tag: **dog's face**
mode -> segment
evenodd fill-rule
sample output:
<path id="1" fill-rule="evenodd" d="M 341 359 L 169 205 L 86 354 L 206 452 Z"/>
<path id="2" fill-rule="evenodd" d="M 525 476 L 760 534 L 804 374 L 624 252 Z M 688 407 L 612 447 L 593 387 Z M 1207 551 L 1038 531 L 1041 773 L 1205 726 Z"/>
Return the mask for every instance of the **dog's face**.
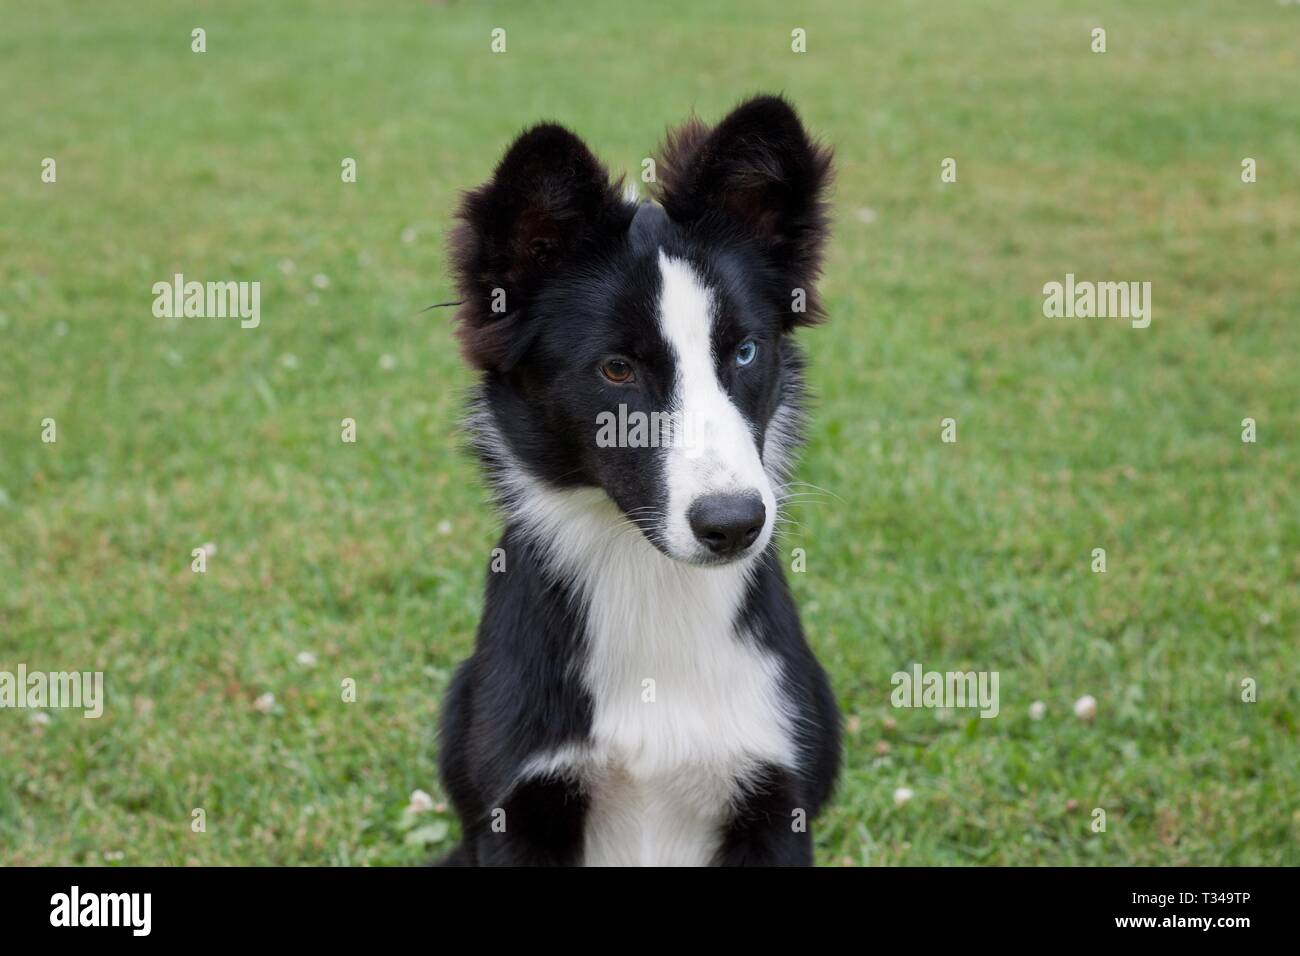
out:
<path id="1" fill-rule="evenodd" d="M 490 406 L 495 432 L 531 478 L 555 489 L 599 486 L 655 547 L 674 559 L 696 564 L 721 564 L 761 552 L 771 538 L 777 511 L 775 484 L 797 410 L 799 361 L 790 332 L 820 315 L 813 283 L 826 228 L 823 195 L 829 174 L 829 153 L 811 142 L 791 108 L 779 98 L 759 98 L 742 105 L 714 129 L 692 123 L 670 137 L 659 165 L 655 204 L 626 202 L 586 146 L 569 131 L 549 124 L 529 130 L 510 148 L 490 182 L 466 198 L 452 252 L 464 297 L 458 328 L 467 357 L 486 373 L 482 400 Z"/>

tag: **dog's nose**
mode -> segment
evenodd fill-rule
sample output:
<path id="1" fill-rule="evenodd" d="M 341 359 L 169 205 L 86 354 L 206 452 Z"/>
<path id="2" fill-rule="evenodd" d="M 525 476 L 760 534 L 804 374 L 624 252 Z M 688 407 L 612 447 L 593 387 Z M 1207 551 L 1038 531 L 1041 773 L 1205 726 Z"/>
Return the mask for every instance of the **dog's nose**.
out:
<path id="1" fill-rule="evenodd" d="M 714 554 L 721 556 L 734 554 L 750 546 L 758 537 L 764 525 L 766 512 L 761 496 L 755 492 L 739 494 L 714 494 L 701 497 L 692 504 L 686 516 L 696 538 Z"/>

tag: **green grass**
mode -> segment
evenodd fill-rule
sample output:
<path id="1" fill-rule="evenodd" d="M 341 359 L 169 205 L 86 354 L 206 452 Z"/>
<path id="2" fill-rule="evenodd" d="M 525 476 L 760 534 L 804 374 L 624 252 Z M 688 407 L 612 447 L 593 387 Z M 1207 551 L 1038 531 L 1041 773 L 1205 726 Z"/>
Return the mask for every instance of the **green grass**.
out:
<path id="1" fill-rule="evenodd" d="M 482 181 L 514 132 L 546 116 L 574 126 L 612 167 L 635 172 L 666 126 L 694 110 L 711 119 L 752 91 L 783 89 L 838 151 L 837 222 L 823 287 L 832 321 L 805 334 L 818 401 L 800 476 L 839 495 L 799 509 L 786 548 L 805 547 L 809 570 L 793 580 L 811 642 L 828 669 L 850 726 L 839 794 L 816 827 L 819 861 L 831 864 L 1293 864 L 1297 855 L 1298 465 L 1300 103 L 1294 97 L 1300 8 L 1268 1 L 1123 3 L 985 2 L 735 3 L 723 11 L 680 0 L 647 6 L 457 3 L 0 3 L 0 669 L 105 670 L 105 717 L 0 710 L 0 863 L 415 863 L 455 838 L 445 808 L 409 827 L 402 810 L 415 787 L 437 793 L 432 734 L 451 667 L 470 650 L 496 520 L 455 428 L 465 385 L 445 311 L 418 311 L 450 296 L 443 241 L 458 191 Z M 890 707 L 890 675 L 916 661 L 933 670 L 998 670 L 1002 713 L 995 721 Z M 179 271 L 191 278 L 261 280 L 262 324 L 153 318 L 150 285 Z M 1065 276 L 1153 282 L 1154 323 L 1044 319 L 1041 286 Z M 191 548 L 216 543 L 206 575 L 190 573 Z M 1070 712 L 1084 693 L 1100 702 L 1092 725 Z M 489 54 L 489 29 L 508 28 L 508 54 Z M 958 158 L 958 183 L 940 184 L 939 162 Z M 1108 53 L 1089 52 L 1094 25 L 1108 28 Z M 939 442 L 941 418 L 958 419 L 958 443 Z M 358 159 L 358 183 L 340 183 L 342 157 Z M 1259 182 L 1239 181 L 1243 156 L 1258 159 Z M 808 54 L 790 53 L 792 28 L 808 30 Z M 192 27 L 207 29 L 208 53 L 190 53 Z M 1107 549 L 1108 573 L 1089 572 L 1092 548 Z M 338 439 L 344 416 L 359 422 L 355 446 Z M 1258 680 L 1258 702 L 1239 701 L 1241 678 Z M 1239 440 L 1246 416 L 1259 421 L 1258 444 Z M 45 156 L 58 160 L 57 184 L 39 181 Z M 40 442 L 44 417 L 57 420 L 58 443 Z M 1092 807 L 1108 811 L 1106 832 L 1090 831 Z M 359 701 L 341 702 L 343 678 L 357 680 Z M 207 832 L 190 832 L 192 809 L 206 810 Z"/>

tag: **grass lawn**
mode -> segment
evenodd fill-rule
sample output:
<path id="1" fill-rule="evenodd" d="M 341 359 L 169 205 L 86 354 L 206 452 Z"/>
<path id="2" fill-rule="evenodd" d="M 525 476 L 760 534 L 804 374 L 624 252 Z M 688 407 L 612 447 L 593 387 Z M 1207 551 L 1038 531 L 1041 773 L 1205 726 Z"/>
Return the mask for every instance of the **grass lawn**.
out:
<path id="1" fill-rule="evenodd" d="M 456 839 L 435 775 L 433 730 L 451 669 L 470 650 L 496 521 L 456 427 L 468 375 L 453 348 L 448 311 L 419 309 L 451 297 L 443 240 L 459 190 L 482 182 L 514 133 L 542 117 L 572 125 L 613 168 L 636 173 L 667 125 L 695 110 L 713 120 L 747 93 L 783 89 L 837 151 L 836 226 L 823 287 L 831 322 L 804 334 L 817 402 L 799 478 L 834 493 L 796 508 L 784 549 L 805 548 L 808 571 L 792 576 L 810 640 L 830 673 L 849 726 L 839 795 L 815 828 L 823 864 L 1300 864 L 1298 688 L 1300 405 L 1300 7 L 1267 0 L 1100 0 L 1084 12 L 1064 0 L 838 3 L 629 4 L 260 2 L 0 3 L 0 670 L 104 670 L 108 706 L 98 721 L 68 710 L 0 710 L 0 864 L 396 864 L 421 862 Z M 892 708 L 890 675 L 916 662 L 928 669 L 998 671 L 1001 715 Z M 191 279 L 261 281 L 261 321 L 154 318 L 151 285 L 180 271 Z M 1151 281 L 1154 321 L 1044 318 L 1042 286 L 1065 278 Z M 415 818 L 403 810 L 417 787 L 440 805 Z M 1072 703 L 1090 693 L 1099 703 L 1095 722 L 1077 719 Z M 190 571 L 192 549 L 213 543 L 206 574 Z M 489 52 L 491 28 L 507 29 L 507 53 Z M 1094 26 L 1107 29 L 1107 53 L 1090 52 Z M 1242 183 L 1242 158 L 1257 159 L 1258 182 Z M 943 158 L 957 159 L 957 182 L 939 181 Z M 207 53 L 191 53 L 192 28 L 206 29 Z M 340 441 L 341 419 L 356 419 L 356 444 Z M 340 181 L 343 158 L 357 159 L 357 182 Z M 807 53 L 791 52 L 793 28 L 807 30 Z M 41 182 L 43 158 L 57 160 L 57 183 Z M 957 420 L 957 443 L 939 440 L 946 417 Z M 1106 549 L 1107 573 L 1091 571 L 1093 548 Z M 1241 702 L 1242 679 L 1257 681 L 1257 702 Z M 1258 442 L 1242 443 L 1245 417 L 1257 421 Z M 44 418 L 56 420 L 57 443 L 40 440 Z"/>

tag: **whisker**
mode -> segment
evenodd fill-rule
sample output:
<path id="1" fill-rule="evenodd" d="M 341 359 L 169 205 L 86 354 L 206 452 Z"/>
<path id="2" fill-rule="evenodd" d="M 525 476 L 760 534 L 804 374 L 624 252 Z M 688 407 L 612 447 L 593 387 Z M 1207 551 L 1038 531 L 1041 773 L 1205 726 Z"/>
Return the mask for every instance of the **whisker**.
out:
<path id="1" fill-rule="evenodd" d="M 844 499 L 832 491 L 821 486 L 809 482 L 795 481 L 785 482 L 785 487 L 806 487 L 831 496 L 845 504 Z"/>

